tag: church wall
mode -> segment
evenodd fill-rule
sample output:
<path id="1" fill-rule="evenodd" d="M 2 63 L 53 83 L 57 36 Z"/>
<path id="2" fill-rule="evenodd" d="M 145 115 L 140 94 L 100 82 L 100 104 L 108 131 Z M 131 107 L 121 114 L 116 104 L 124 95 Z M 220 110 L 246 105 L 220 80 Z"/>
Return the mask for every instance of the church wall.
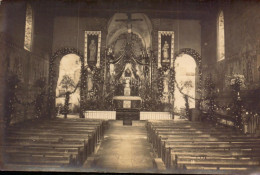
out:
<path id="1" fill-rule="evenodd" d="M 154 18 L 156 19 L 151 19 L 153 27 L 153 48 L 156 52 L 158 49 L 158 31 L 174 31 L 174 48 L 175 52 L 183 48 L 191 48 L 195 50 L 200 54 L 201 52 L 201 30 L 200 21 L 198 20 L 182 20 L 168 19 L 164 19 Z"/>
<path id="2" fill-rule="evenodd" d="M 101 31 L 101 40 L 100 61 L 101 69 L 99 74 L 101 79 L 103 77 L 104 73 L 104 68 L 103 70 L 105 57 L 104 55 L 106 46 L 106 42 L 107 30 L 108 19 L 96 17 L 83 17 L 79 18 L 70 16 L 56 16 L 54 20 L 53 41 L 53 54 L 58 50 L 66 48 L 73 48 L 79 50 L 79 51 L 83 56 L 84 54 L 85 42 L 85 31 Z M 55 62 L 54 67 L 53 67 L 55 72 L 58 73 L 59 72 L 59 68 L 60 60 L 64 55 L 60 55 Z M 53 84 L 53 88 L 56 88 L 57 84 L 57 77 L 54 80 Z M 97 87 L 102 88 L 103 88 L 103 84 L 98 84 Z M 99 93 L 98 96 L 101 97 L 102 93 Z M 55 75 L 58 76 L 57 74 Z"/>
<path id="3" fill-rule="evenodd" d="M 153 69 L 153 78 L 155 81 L 158 77 L 157 66 L 156 68 L 158 53 L 158 31 L 174 31 L 174 51 L 177 52 L 181 49 L 184 48 L 190 48 L 196 50 L 200 55 L 201 53 L 201 30 L 200 21 L 198 20 L 182 20 L 168 19 L 164 19 L 154 18 L 156 19 L 151 19 L 151 20 L 153 27 L 152 40 L 153 46 L 154 56 L 156 59 L 156 64 L 154 64 Z M 153 84 L 153 87 L 155 91 L 156 92 L 158 88 L 157 84 Z"/>
<path id="4" fill-rule="evenodd" d="M 231 100 L 229 82 L 226 77 L 235 74 L 239 74 L 244 75 L 245 79 L 246 87 L 242 89 L 242 97 L 247 107 L 253 110 L 259 110 L 260 104 L 259 98 L 255 98 L 260 95 L 260 88 L 259 84 L 260 78 L 259 74 L 260 74 L 259 68 L 260 64 L 259 44 L 260 34 L 259 27 L 260 29 L 260 14 L 258 13 L 260 9 L 259 3 L 255 1 L 247 2 L 240 1 L 236 2 L 233 1 L 232 3 L 222 7 L 224 14 L 225 36 L 225 60 L 217 62 L 216 51 L 216 41 L 217 37 L 216 32 L 216 27 L 217 11 L 210 17 L 202 22 L 202 52 L 204 75 L 205 77 L 208 73 L 212 73 L 214 80 L 217 85 L 217 87 L 220 91 L 218 100 L 223 104 L 228 104 Z"/>
<path id="5" fill-rule="evenodd" d="M 78 49 L 83 55 L 84 51 L 85 31 L 101 31 L 101 56 L 104 51 L 107 32 L 107 29 L 108 19 L 103 18 L 89 17 L 83 17 L 79 18 L 75 17 L 64 17 L 58 16 L 54 18 L 53 45 L 53 53 L 58 50 L 64 48 L 74 48 Z"/>
<path id="6" fill-rule="evenodd" d="M 1 36 L 0 40 L 1 54 L 0 53 L 1 61 L 1 66 L 4 70 L 7 76 L 0 77 L 4 80 L 8 75 L 13 74 L 17 76 L 20 80 L 15 91 L 18 101 L 14 105 L 14 111 L 12 117 L 11 123 L 14 123 L 29 119 L 36 117 L 35 108 L 35 103 L 30 104 L 31 102 L 35 102 L 36 98 L 41 92 L 41 88 L 35 84 L 38 79 L 44 79 L 48 81 L 49 58 L 51 54 L 52 38 L 52 28 L 53 24 L 51 15 L 45 14 L 40 12 L 41 5 L 36 3 L 32 3 L 33 13 L 33 38 L 32 51 L 28 51 L 24 49 L 25 20 L 26 8 L 26 2 L 10 1 L 10 3 L 3 3 L 1 6 L 1 15 L 4 19 L 2 20 L 3 24 L 1 28 Z M 5 94 L 7 93 L 7 89 L 4 90 Z M 7 110 L 6 106 L 4 110 Z"/>
<path id="7" fill-rule="evenodd" d="M 84 49 L 84 30 L 101 30 L 102 32 L 101 36 L 102 40 L 102 50 L 104 50 L 107 30 L 108 19 L 102 18 L 91 18 L 83 17 L 79 18 L 79 22 L 77 17 L 56 17 L 55 20 L 54 29 L 53 52 L 59 49 L 66 47 L 70 47 L 77 48 L 83 53 Z M 175 32 L 175 51 L 182 48 L 190 48 L 194 49 L 199 53 L 201 53 L 201 40 L 200 42 L 201 33 L 200 22 L 197 20 L 183 20 L 163 19 L 153 18 L 151 20 L 153 27 L 153 38 L 152 36 L 153 44 L 153 50 L 157 52 L 158 46 L 158 31 L 168 30 Z"/>

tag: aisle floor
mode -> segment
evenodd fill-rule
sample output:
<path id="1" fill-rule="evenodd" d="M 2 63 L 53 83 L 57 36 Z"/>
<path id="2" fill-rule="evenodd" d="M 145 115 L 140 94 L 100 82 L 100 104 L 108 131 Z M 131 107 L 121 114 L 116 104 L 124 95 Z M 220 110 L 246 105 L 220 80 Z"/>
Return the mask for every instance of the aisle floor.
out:
<path id="1" fill-rule="evenodd" d="M 91 166 L 92 171 L 105 172 L 144 172 L 148 173 L 150 172 L 154 172 L 153 165 L 153 153 L 150 145 L 147 140 L 147 134 L 145 126 L 145 121 L 133 121 L 133 126 L 123 126 L 122 121 L 110 121 L 110 128 L 106 132 L 103 140 L 97 152 L 94 156 L 91 165 L 84 165 L 87 166 Z"/>

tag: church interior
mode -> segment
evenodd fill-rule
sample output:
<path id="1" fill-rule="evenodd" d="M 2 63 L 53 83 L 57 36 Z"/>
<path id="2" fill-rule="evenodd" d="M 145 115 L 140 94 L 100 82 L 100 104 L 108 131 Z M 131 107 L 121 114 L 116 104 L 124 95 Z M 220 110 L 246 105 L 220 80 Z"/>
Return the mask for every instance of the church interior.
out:
<path id="1" fill-rule="evenodd" d="M 0 115 L 1 140 L 0 151 L 0 171 L 38 171 L 71 172 L 153 173 L 222 174 L 248 174 L 260 172 L 260 15 L 260 1 L 254 0 L 72 0 L 0 0 L 0 78 L 1 82 Z"/>

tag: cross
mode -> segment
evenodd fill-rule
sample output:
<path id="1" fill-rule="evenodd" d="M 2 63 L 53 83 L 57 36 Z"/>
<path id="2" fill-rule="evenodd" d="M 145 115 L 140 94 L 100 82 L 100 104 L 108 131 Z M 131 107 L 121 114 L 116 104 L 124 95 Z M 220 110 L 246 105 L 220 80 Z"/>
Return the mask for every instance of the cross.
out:
<path id="1" fill-rule="evenodd" d="M 132 33 L 131 28 L 132 30 L 132 23 L 130 22 L 139 21 L 143 21 L 143 19 L 132 19 L 131 17 L 131 13 L 127 13 L 127 19 L 117 19 L 114 21 L 119 22 L 127 22 L 128 35 L 127 36 L 127 42 L 125 48 L 127 57 L 130 58 L 130 53 L 132 49 L 131 43 L 132 37 Z"/>
<path id="2" fill-rule="evenodd" d="M 143 19 L 132 19 L 131 17 L 131 13 L 127 13 L 127 17 L 129 18 L 125 19 L 117 19 L 114 21 L 119 22 L 127 22 L 128 33 L 131 34 L 132 25 L 131 22 L 138 21 L 143 21 Z"/>

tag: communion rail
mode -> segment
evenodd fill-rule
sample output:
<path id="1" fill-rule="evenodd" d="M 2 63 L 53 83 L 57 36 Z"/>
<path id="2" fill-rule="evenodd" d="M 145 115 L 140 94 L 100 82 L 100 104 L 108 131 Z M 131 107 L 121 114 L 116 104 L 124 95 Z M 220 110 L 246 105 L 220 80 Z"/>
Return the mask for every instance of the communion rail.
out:
<path id="1" fill-rule="evenodd" d="M 140 111 L 140 120 L 167 120 L 172 119 L 172 114 L 169 112 L 160 112 Z M 85 111 L 84 116 L 85 114 L 85 118 L 90 119 L 95 119 L 112 120 L 116 120 L 116 111 Z"/>
<path id="2" fill-rule="evenodd" d="M 257 133 L 257 131 L 260 131 L 260 116 L 258 115 L 255 115 L 251 116 L 248 122 L 248 126 L 247 131 L 249 134 L 257 134 L 259 135 L 260 133 Z"/>

